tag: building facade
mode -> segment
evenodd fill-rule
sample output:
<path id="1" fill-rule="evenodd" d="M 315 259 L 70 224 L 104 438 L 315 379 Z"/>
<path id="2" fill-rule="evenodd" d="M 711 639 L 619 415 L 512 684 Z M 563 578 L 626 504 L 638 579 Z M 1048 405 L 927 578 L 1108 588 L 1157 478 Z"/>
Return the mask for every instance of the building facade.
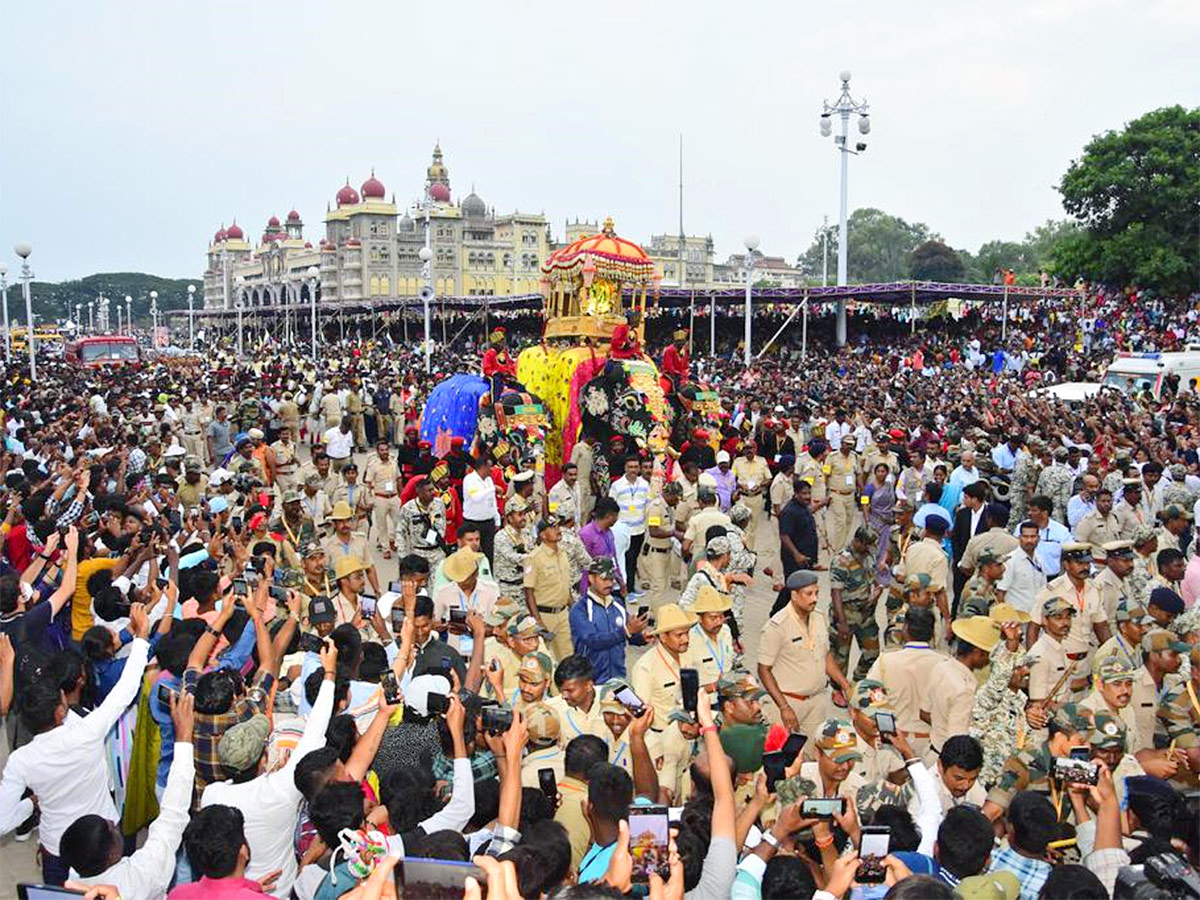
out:
<path id="1" fill-rule="evenodd" d="M 318 270 L 318 296 L 324 300 L 352 302 L 417 296 L 426 279 L 420 253 L 428 238 L 432 253 L 430 278 L 437 296 L 530 294 L 538 291 L 539 269 L 552 248 L 544 215 L 519 212 L 499 216 L 473 191 L 457 203 L 453 202 L 448 168 L 438 145 L 426 172 L 422 201 L 402 211 L 373 172 L 357 191 L 347 180 L 327 207 L 324 236 L 315 247 L 303 237 L 303 222 L 293 210 L 282 224 L 272 215 L 256 247 L 237 223 L 218 231 L 208 249 L 204 281 L 205 308 L 234 308 L 239 298 L 248 307 L 308 301 L 312 266 Z"/>

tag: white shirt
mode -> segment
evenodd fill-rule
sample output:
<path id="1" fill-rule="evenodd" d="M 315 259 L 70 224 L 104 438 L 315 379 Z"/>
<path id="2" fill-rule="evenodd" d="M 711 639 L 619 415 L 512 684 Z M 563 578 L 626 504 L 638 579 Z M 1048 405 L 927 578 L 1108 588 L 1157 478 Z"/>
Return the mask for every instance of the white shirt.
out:
<path id="1" fill-rule="evenodd" d="M 1019 547 L 1009 553 L 1005 558 L 1005 568 L 996 588 L 1005 592 L 1005 601 L 1024 613 L 1030 612 L 1037 597 L 1046 586 L 1047 578 L 1044 568 L 1036 554 L 1031 558 Z"/>
<path id="2" fill-rule="evenodd" d="M 618 521 L 626 525 L 630 535 L 640 535 L 645 533 L 645 514 L 650 492 L 649 483 L 639 475 L 632 483 L 624 476 L 611 485 L 609 496 L 617 502 L 619 507 Z"/>
<path id="3" fill-rule="evenodd" d="M 244 817 L 244 833 L 251 855 L 244 877 L 256 881 L 278 868 L 282 872 L 272 893 L 275 897 L 288 898 L 298 873 L 293 844 L 294 832 L 302 796 L 294 784 L 294 771 L 299 761 L 310 752 L 323 746 L 333 707 L 334 681 L 324 679 L 301 736 L 283 767 L 240 784 L 228 781 L 208 784 L 201 797 L 201 806 L 224 805 L 240 809 Z"/>
<path id="4" fill-rule="evenodd" d="M 353 430 L 343 434 L 339 426 L 330 428 L 324 432 L 323 439 L 326 446 L 326 452 L 330 459 L 340 460 L 349 458 L 353 451 L 353 443 L 354 439 Z"/>
<path id="5" fill-rule="evenodd" d="M 476 471 L 472 470 L 466 473 L 463 483 L 463 518 L 467 520 L 500 522 L 494 484 L 491 478 L 482 478 Z"/>
<path id="6" fill-rule="evenodd" d="M 149 644 L 143 639 L 135 639 L 131 644 L 130 655 L 119 680 L 106 699 L 86 717 L 71 716 L 61 725 L 36 736 L 27 744 L 12 752 L 0 780 L 0 836 L 13 830 L 33 813 L 33 801 L 20 798 L 27 787 L 38 797 L 41 813 L 39 832 L 41 846 L 56 856 L 60 853 L 59 842 L 64 831 L 81 816 L 94 813 L 109 821 L 117 821 L 119 817 L 109 790 L 108 779 L 100 774 L 107 771 L 104 743 L 107 734 L 137 695 L 146 666 Z"/>
<path id="7" fill-rule="evenodd" d="M 72 869 L 68 879 L 88 885 L 110 884 L 116 886 L 123 900 L 157 900 L 164 897 L 175 873 L 176 854 L 188 822 L 194 779 L 194 746 L 190 743 L 175 742 L 173 759 L 157 817 L 150 824 L 146 841 L 139 849 L 110 868 L 94 876 L 84 877 Z"/>

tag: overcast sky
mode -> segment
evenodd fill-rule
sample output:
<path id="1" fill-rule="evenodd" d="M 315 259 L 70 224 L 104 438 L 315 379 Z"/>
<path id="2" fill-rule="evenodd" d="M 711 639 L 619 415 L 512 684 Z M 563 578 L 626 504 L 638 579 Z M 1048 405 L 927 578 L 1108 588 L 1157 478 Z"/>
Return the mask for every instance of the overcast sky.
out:
<path id="1" fill-rule="evenodd" d="M 684 133 L 685 226 L 688 233 L 713 234 L 718 258 L 739 250 L 746 234 L 758 234 L 765 252 L 793 257 L 806 248 L 824 213 L 837 221 L 838 155 L 817 130 L 821 101 L 837 95 L 839 70 L 851 70 L 853 94 L 870 102 L 873 126 L 866 155 L 851 159 L 850 207 L 871 206 L 930 225 L 954 246 L 972 249 L 992 238 L 1014 238 L 1062 211 L 1053 185 L 1090 136 L 1164 104 L 1200 105 L 1200 5 L 1191 0 L 1012 0 L 1008 2 L 832 3 L 653 2 L 621 5 L 521 2 L 304 2 L 9 0 L 0 4 L 0 257 L 13 270 L 12 243 L 29 240 L 36 277 L 54 281 L 106 270 L 198 278 L 211 234 L 234 217 L 257 239 L 268 216 L 297 207 L 314 242 L 323 232 L 319 217 L 347 175 L 357 188 L 372 169 L 402 204 L 418 196 L 433 143 L 440 138 L 457 200 L 472 187 L 497 210 L 545 211 L 558 237 L 567 218 L 614 216 L 619 232 L 637 240 L 678 229 L 678 135 Z"/>

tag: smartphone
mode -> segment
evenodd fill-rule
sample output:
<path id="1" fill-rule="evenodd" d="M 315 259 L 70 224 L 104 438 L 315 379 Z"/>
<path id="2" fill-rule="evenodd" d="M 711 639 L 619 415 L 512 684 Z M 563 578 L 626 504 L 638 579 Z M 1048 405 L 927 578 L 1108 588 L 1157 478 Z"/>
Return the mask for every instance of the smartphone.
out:
<path id="1" fill-rule="evenodd" d="M 407 857 L 397 864 L 396 873 L 404 896 L 449 898 L 456 900 L 464 896 L 466 876 L 472 876 L 481 886 L 487 883 L 487 874 L 473 863 L 438 859 Z"/>
<path id="2" fill-rule="evenodd" d="M 805 735 L 797 733 L 790 733 L 780 751 L 785 756 L 788 765 L 794 763 L 806 742 L 807 738 Z"/>
<path id="3" fill-rule="evenodd" d="M 557 781 L 554 770 L 548 767 L 538 769 L 538 775 L 539 787 L 543 793 L 552 804 L 557 804 L 557 793 L 558 795 Z"/>
<path id="4" fill-rule="evenodd" d="M 449 611 L 449 623 L 452 624 L 465 625 L 466 623 L 468 613 L 467 610 L 460 608 L 451 608 Z"/>
<path id="5" fill-rule="evenodd" d="M 624 684 L 616 693 L 615 697 L 630 713 L 633 717 L 640 717 L 645 712 L 645 706 L 631 688 Z"/>
<path id="6" fill-rule="evenodd" d="M 504 733 L 511 727 L 513 720 L 513 713 L 510 708 L 497 706 L 484 706 L 481 711 L 482 727 L 486 734 L 499 735 Z"/>
<path id="7" fill-rule="evenodd" d="M 169 710 L 170 706 L 170 697 L 177 692 L 171 690 L 166 684 L 159 684 L 157 690 L 157 700 L 163 710 Z"/>
<path id="8" fill-rule="evenodd" d="M 491 672 L 498 672 L 500 669 L 500 663 L 498 659 L 494 658 L 489 662 L 489 668 Z"/>
<path id="9" fill-rule="evenodd" d="M 427 713 L 430 715 L 438 715 L 445 714 L 449 708 L 449 699 L 447 695 L 439 693 L 429 693 L 427 696 Z"/>
<path id="10" fill-rule="evenodd" d="M 1096 763 L 1068 757 L 1055 757 L 1053 760 L 1052 775 L 1064 783 L 1088 785 L 1097 785 L 1099 778 L 1099 769 Z"/>
<path id="11" fill-rule="evenodd" d="M 883 883 L 887 871 L 882 861 L 890 853 L 890 826 L 862 826 L 859 853 L 859 863 L 855 880 L 861 883 Z"/>
<path id="12" fill-rule="evenodd" d="M 243 526 L 243 518 L 240 516 L 232 516 L 230 520 L 230 525 L 233 531 L 241 533 Z"/>
<path id="13" fill-rule="evenodd" d="M 173 509 L 168 511 L 167 518 L 172 531 L 177 532 L 182 530 L 183 525 L 181 513 L 177 510 Z"/>
<path id="14" fill-rule="evenodd" d="M 394 705 L 400 702 L 401 697 L 399 684 L 394 673 L 389 670 L 384 673 L 381 679 L 381 683 L 385 699 L 388 704 Z"/>
<path id="15" fill-rule="evenodd" d="M 650 608 L 648 605 L 642 604 L 637 608 L 637 612 L 636 617 L 640 618 L 644 618 L 649 614 Z"/>
<path id="16" fill-rule="evenodd" d="M 653 871 L 665 879 L 668 875 L 669 809 L 664 805 L 631 805 L 628 809 L 629 843 L 632 860 L 632 882 L 646 884 L 649 880 L 649 876 Z"/>
<path id="17" fill-rule="evenodd" d="M 874 715 L 874 719 L 880 736 L 885 739 L 897 734 L 894 714 L 885 712 L 879 712 Z"/>
<path id="18" fill-rule="evenodd" d="M 249 590 L 247 579 L 242 578 L 233 580 L 231 586 L 231 590 L 234 594 L 239 596 L 247 594 Z"/>
<path id="19" fill-rule="evenodd" d="M 679 672 L 682 695 L 683 710 L 695 715 L 698 705 L 699 679 L 699 671 L 693 668 L 681 668 Z"/>
<path id="20" fill-rule="evenodd" d="M 846 810 L 846 797 L 833 797 L 831 798 L 809 798 L 802 800 L 801 809 L 801 815 L 806 818 L 831 818 L 836 815 L 844 815 Z"/>
<path id="21" fill-rule="evenodd" d="M 767 781 L 766 785 L 768 793 L 773 793 L 778 782 L 786 779 L 785 770 L 789 762 L 781 750 L 768 753 L 763 753 L 762 762 Z"/>
<path id="22" fill-rule="evenodd" d="M 17 886 L 17 894 L 18 900 L 60 900 L 64 897 L 83 897 L 85 892 L 55 886 L 20 883 Z"/>
<path id="23" fill-rule="evenodd" d="M 394 634 L 398 636 L 402 628 L 405 617 L 405 611 L 403 606 L 399 604 L 395 604 L 392 608 L 391 613 L 391 627 Z"/>
<path id="24" fill-rule="evenodd" d="M 289 598 L 289 593 L 286 588 L 272 585 L 268 592 L 271 598 L 279 602 L 286 603 Z"/>
<path id="25" fill-rule="evenodd" d="M 403 581 L 391 581 L 388 586 L 388 590 L 393 593 L 402 594 L 403 592 Z"/>
<path id="26" fill-rule="evenodd" d="M 1090 748 L 1085 746 L 1072 746 L 1069 751 L 1069 758 L 1086 762 L 1090 761 Z"/>
<path id="27" fill-rule="evenodd" d="M 323 646 L 323 641 L 318 635 L 310 633 L 302 633 L 298 640 L 298 647 L 303 652 L 319 653 Z"/>
<path id="28" fill-rule="evenodd" d="M 360 594 L 358 598 L 360 611 L 363 616 L 368 618 L 374 615 L 378 601 L 375 596 L 367 594 Z"/>

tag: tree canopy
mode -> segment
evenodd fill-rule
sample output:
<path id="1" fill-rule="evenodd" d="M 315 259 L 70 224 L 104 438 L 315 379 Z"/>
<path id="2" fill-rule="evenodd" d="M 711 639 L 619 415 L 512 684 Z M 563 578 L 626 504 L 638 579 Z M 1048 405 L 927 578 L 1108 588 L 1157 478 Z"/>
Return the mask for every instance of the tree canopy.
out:
<path id="1" fill-rule="evenodd" d="M 958 254 L 943 242 L 936 240 L 927 240 L 916 247 L 911 253 L 909 274 L 912 279 L 947 283 L 960 282 L 965 272 L 964 265 Z"/>

